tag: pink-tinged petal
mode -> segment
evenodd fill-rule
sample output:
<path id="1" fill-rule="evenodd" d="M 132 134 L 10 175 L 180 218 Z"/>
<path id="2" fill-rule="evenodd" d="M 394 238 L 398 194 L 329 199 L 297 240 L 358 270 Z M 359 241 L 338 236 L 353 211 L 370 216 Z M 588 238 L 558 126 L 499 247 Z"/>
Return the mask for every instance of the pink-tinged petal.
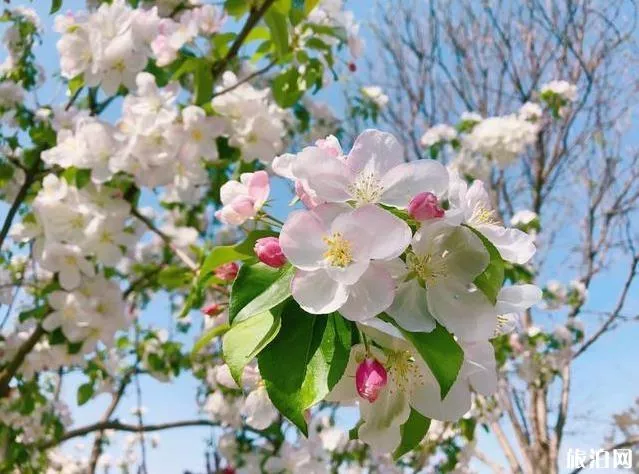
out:
<path id="1" fill-rule="evenodd" d="M 383 312 L 392 304 L 395 293 L 395 286 L 391 276 L 383 269 L 373 266 L 369 266 L 368 270 L 364 273 L 356 283 L 348 288 L 349 295 L 348 299 L 340 309 L 341 314 L 348 319 L 355 321 L 361 321 L 372 318 L 377 315 Z"/>
<path id="2" fill-rule="evenodd" d="M 326 271 L 329 275 L 332 278 L 340 283 L 347 285 L 351 285 L 357 282 L 358 280 L 367 269 L 369 265 L 369 261 L 354 262 L 346 267 L 326 266 Z"/>
<path id="3" fill-rule="evenodd" d="M 309 189 L 316 193 L 317 197 L 320 201 L 333 202 L 344 202 L 351 199 L 348 189 L 355 176 L 346 164 L 340 159 L 333 157 L 316 147 L 308 147 L 299 153 L 293 165 L 293 174 L 299 179 L 305 180 Z"/>
<path id="4" fill-rule="evenodd" d="M 360 411 L 363 422 L 358 431 L 358 435 L 361 440 L 370 446 L 374 453 L 385 454 L 394 451 L 399 445 L 401 438 L 400 426 L 406 422 L 410 414 L 410 408 L 407 390 L 391 390 L 388 384 L 380 392 L 378 397 L 374 403 L 359 402 Z"/>
<path id="5" fill-rule="evenodd" d="M 226 205 L 231 202 L 235 199 L 242 196 L 246 196 L 248 193 L 247 187 L 243 184 L 237 181 L 229 181 L 224 183 L 220 189 L 220 196 L 222 203 Z"/>
<path id="6" fill-rule="evenodd" d="M 245 183 L 247 187 L 248 193 L 254 200 L 257 208 L 261 208 L 263 204 L 268 198 L 270 190 L 269 177 L 265 170 L 252 173 L 243 173 L 240 180 Z"/>
<path id="7" fill-rule="evenodd" d="M 234 199 L 229 205 L 230 209 L 231 207 L 235 213 L 242 216 L 246 219 L 253 217 L 256 213 L 255 208 L 255 203 L 253 199 L 247 196 L 242 196 Z"/>
<path id="8" fill-rule="evenodd" d="M 395 298 L 392 305 L 385 312 L 398 323 L 402 328 L 411 332 L 429 332 L 435 329 L 436 324 L 434 319 L 428 310 L 426 290 L 420 286 L 417 280 L 413 279 L 400 285 L 397 290 Z"/>
<path id="9" fill-rule="evenodd" d="M 403 149 L 395 137 L 391 134 L 372 129 L 368 129 L 359 135 L 354 144 L 347 158 L 346 162 L 351 169 L 357 173 L 363 172 L 372 173 L 380 179 L 391 169 L 403 163 Z"/>
<path id="10" fill-rule="evenodd" d="M 503 259 L 513 263 L 522 264 L 526 263 L 532 258 L 536 251 L 534 243 L 534 237 L 518 229 L 510 228 L 505 228 L 499 225 L 487 224 L 474 226 L 480 232 L 496 247 Z"/>
<path id="11" fill-rule="evenodd" d="M 429 192 L 438 197 L 442 196 L 446 193 L 448 186 L 448 173 L 445 167 L 439 163 L 433 160 L 421 160 L 410 163 L 403 163 L 393 168 L 384 175 L 382 179 L 382 184 L 384 188 L 384 192 L 380 198 L 380 202 L 389 205 L 402 208 L 406 208 L 411 199 L 416 195 L 422 192 Z"/>
<path id="12" fill-rule="evenodd" d="M 296 158 L 296 154 L 287 153 L 282 155 L 276 156 L 271 164 L 274 173 L 280 176 L 291 180 L 295 180 L 292 169 L 293 164 Z"/>
<path id="13" fill-rule="evenodd" d="M 342 213 L 347 212 L 348 207 L 335 204 L 319 205 L 311 211 L 296 211 L 291 213 L 285 223 L 280 234 L 279 243 L 286 258 L 296 267 L 305 270 L 313 270 L 319 268 L 322 264 L 327 247 L 323 238 L 330 233 L 330 226 L 333 220 Z"/>
<path id="14" fill-rule="evenodd" d="M 346 286 L 341 284 L 330 278 L 324 270 L 319 270 L 308 272 L 302 270 L 298 270 L 293 278 L 291 286 L 292 294 L 297 303 L 306 311 L 313 314 L 325 314 L 333 312 L 339 309 L 346 301 L 348 297 L 348 290 Z"/>
<path id="15" fill-rule="evenodd" d="M 405 222 L 382 208 L 372 204 L 358 208 L 351 213 L 351 228 L 363 228 L 366 232 L 354 233 L 352 238 L 355 245 L 368 245 L 370 258 L 384 260 L 399 257 L 409 245 L 411 240 L 411 230 Z"/>
<path id="16" fill-rule="evenodd" d="M 497 322 L 497 315 L 495 309 L 480 290 L 476 288 L 469 289 L 465 283 L 449 280 L 431 286 L 427 291 L 429 313 L 453 334 L 462 339 L 471 340 L 489 339 L 493 336 Z"/>

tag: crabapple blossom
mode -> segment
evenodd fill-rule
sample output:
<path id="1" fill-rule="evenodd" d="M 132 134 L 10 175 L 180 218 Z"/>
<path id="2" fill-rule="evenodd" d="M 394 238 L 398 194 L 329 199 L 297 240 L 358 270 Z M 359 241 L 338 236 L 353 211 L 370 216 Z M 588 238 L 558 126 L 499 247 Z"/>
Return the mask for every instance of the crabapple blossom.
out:
<path id="1" fill-rule="evenodd" d="M 567 81 L 563 80 L 554 80 L 543 85 L 540 90 L 540 94 L 551 93 L 557 95 L 563 98 L 564 100 L 572 102 L 576 101 L 577 97 L 577 89 L 576 85 L 572 84 Z"/>
<path id="2" fill-rule="evenodd" d="M 449 222 L 457 224 L 465 223 L 478 231 L 494 245 L 505 260 L 520 264 L 524 264 L 530 260 L 536 251 L 534 244 L 534 237 L 518 229 L 506 228 L 500 223 L 492 206 L 490 198 L 482 182 L 476 179 L 470 187 L 456 173 L 451 171 L 449 198 L 451 209 L 447 211 L 445 217 Z"/>
<path id="3" fill-rule="evenodd" d="M 457 131 L 452 127 L 446 124 L 437 124 L 427 130 L 421 138 L 420 141 L 421 145 L 425 147 L 430 147 L 439 143 L 445 142 L 449 142 L 456 138 L 457 138 Z"/>
<path id="4" fill-rule="evenodd" d="M 361 89 L 363 95 L 376 105 L 377 107 L 382 108 L 388 104 L 389 98 L 383 91 L 381 87 L 377 86 L 368 86 Z"/>
<path id="5" fill-rule="evenodd" d="M 225 183 L 220 190 L 220 197 L 223 205 L 222 209 L 216 212 L 216 218 L 225 224 L 234 225 L 242 225 L 246 220 L 254 218 L 264 205 L 268 197 L 270 190 L 269 179 L 268 174 L 264 171 L 258 171 L 254 173 L 241 173 L 239 181 L 231 180 Z"/>
<path id="6" fill-rule="evenodd" d="M 387 309 L 394 297 L 394 284 L 391 274 L 386 270 L 381 262 L 395 259 L 403 253 L 410 241 L 411 231 L 407 224 L 383 209 L 373 205 L 362 206 L 354 210 L 342 204 L 325 204 L 308 211 L 297 211 L 291 214 L 283 226 L 280 236 L 280 245 L 285 256 L 297 269 L 291 285 L 292 295 L 302 308 L 313 314 L 323 314 L 338 310 L 346 317 L 353 320 L 362 320 L 370 318 Z M 385 229 L 381 235 L 378 229 Z"/>
<path id="7" fill-rule="evenodd" d="M 213 271 L 216 277 L 224 281 L 233 281 L 237 275 L 239 269 L 238 265 L 234 262 L 229 263 L 225 264 L 218 267 Z"/>
<path id="8" fill-rule="evenodd" d="M 371 129 L 360 134 L 346 158 L 332 156 L 334 148 L 308 147 L 299 153 L 292 166 L 293 175 L 298 179 L 305 180 L 309 189 L 313 191 L 319 201 L 330 202 L 353 202 L 358 206 L 379 203 L 400 208 L 406 208 L 410 200 L 420 192 L 430 192 L 437 196 L 443 196 L 448 186 L 448 176 L 444 167 L 433 160 L 423 160 L 404 164 L 402 148 L 393 135 Z"/>

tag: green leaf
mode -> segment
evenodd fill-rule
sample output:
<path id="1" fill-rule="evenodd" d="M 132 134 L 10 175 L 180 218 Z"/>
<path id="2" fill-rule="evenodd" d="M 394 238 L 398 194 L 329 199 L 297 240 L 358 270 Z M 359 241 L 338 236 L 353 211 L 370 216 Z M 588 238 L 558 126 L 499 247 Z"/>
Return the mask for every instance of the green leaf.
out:
<path id="1" fill-rule="evenodd" d="M 264 16 L 264 20 L 271 33 L 271 40 L 273 41 L 277 55 L 281 57 L 285 55 L 288 51 L 289 47 L 288 43 L 289 39 L 287 20 L 286 16 L 279 12 L 274 8 L 270 8 Z"/>
<path id="2" fill-rule="evenodd" d="M 440 386 L 440 395 L 443 400 L 456 380 L 463 362 L 463 351 L 454 339 L 452 335 L 442 326 L 438 324 L 434 330 L 428 333 L 424 332 L 410 332 L 405 330 L 399 326 L 389 317 L 383 315 L 382 319 L 394 325 L 415 348 L 422 357 L 430 369 Z"/>
<path id="3" fill-rule="evenodd" d="M 191 353 L 191 357 L 195 356 L 198 353 L 210 343 L 216 337 L 224 335 L 231 327 L 227 324 L 221 324 L 217 326 L 210 329 L 198 339 L 199 340 L 195 343 Z"/>
<path id="4" fill-rule="evenodd" d="M 58 11 L 59 11 L 62 6 L 62 0 L 52 0 L 52 3 L 51 8 L 49 14 L 54 14 Z"/>
<path id="5" fill-rule="evenodd" d="M 90 400 L 94 393 L 94 387 L 93 383 L 89 382 L 79 386 L 77 393 L 77 402 L 80 406 L 86 404 Z"/>
<path id="6" fill-rule="evenodd" d="M 278 235 L 275 232 L 267 230 L 257 230 L 249 233 L 247 237 L 243 242 L 233 245 L 215 247 L 209 254 L 204 261 L 200 270 L 201 275 L 206 276 L 218 267 L 229 262 L 246 260 L 256 256 L 253 249 L 257 240 L 264 237 L 274 236 Z"/>
<path id="7" fill-rule="evenodd" d="M 504 282 L 505 268 L 504 262 L 499 252 L 491 242 L 478 231 L 469 227 L 481 240 L 489 254 L 490 258 L 490 262 L 484 272 L 479 275 L 475 278 L 474 283 L 486 296 L 493 305 L 496 304 L 498 294 L 502 287 Z"/>
<path id="8" fill-rule="evenodd" d="M 183 286 L 191 281 L 192 277 L 190 270 L 183 267 L 174 266 L 170 266 L 161 270 L 158 276 L 158 283 L 169 290 L 173 290 Z"/>
<path id="9" fill-rule="evenodd" d="M 238 18 L 245 14 L 248 10 L 250 3 L 245 0 L 226 0 L 224 7 L 227 13 L 233 17 Z"/>
<path id="10" fill-rule="evenodd" d="M 305 15 L 307 15 L 318 5 L 320 0 L 305 0 L 304 3 L 304 11 Z"/>
<path id="11" fill-rule="evenodd" d="M 430 426 L 431 420 L 420 413 L 411 407 L 411 411 L 408 420 L 400 427 L 401 439 L 400 444 L 393 454 L 394 460 L 397 460 L 402 456 L 415 448 L 424 438 Z"/>
<path id="12" fill-rule="evenodd" d="M 238 385 L 241 386 L 241 379 L 244 367 L 264 349 L 277 335 L 281 327 L 281 306 L 269 311 L 261 313 L 242 321 L 237 322 L 231 328 L 223 337 L 223 354 L 224 360 L 229 367 L 231 374 Z"/>
<path id="13" fill-rule="evenodd" d="M 174 81 L 179 79 L 186 74 L 195 72 L 198 67 L 199 62 L 200 64 L 200 59 L 196 58 L 188 58 L 181 64 L 179 68 L 175 71 L 171 77 L 171 80 Z"/>
<path id="14" fill-rule="evenodd" d="M 246 38 L 245 43 L 249 43 L 253 41 L 262 40 L 268 40 L 270 37 L 270 33 L 268 28 L 261 26 L 257 26 L 252 29 Z"/>
<path id="15" fill-rule="evenodd" d="M 213 78 L 211 66 L 207 61 L 200 60 L 195 71 L 194 86 L 194 96 L 195 104 L 200 106 L 203 105 L 211 99 L 213 92 Z"/>
<path id="16" fill-rule="evenodd" d="M 273 4 L 272 8 L 276 10 L 280 13 L 284 15 L 287 15 L 291 9 L 292 5 L 292 0 L 276 0 Z"/>
<path id="17" fill-rule="evenodd" d="M 294 273 L 294 267 L 287 265 L 279 269 L 275 269 L 261 263 L 246 265 L 242 266 L 232 286 L 229 304 L 229 320 L 232 324 L 271 309 L 286 300 L 291 294 L 290 286 Z"/>
<path id="18" fill-rule="evenodd" d="M 279 105 L 283 108 L 288 108 L 294 105 L 302 97 L 303 93 L 299 88 L 298 82 L 299 78 L 299 74 L 296 68 L 291 68 L 279 75 L 273 80 L 272 85 L 273 97 L 277 103 Z"/>
<path id="19" fill-rule="evenodd" d="M 342 376 L 348 361 L 351 344 L 351 324 L 338 314 L 325 315 L 311 315 L 302 310 L 293 299 L 286 304 L 282 313 L 282 325 L 277 337 L 258 355 L 258 363 L 269 397 L 276 408 L 307 436 L 308 430 L 304 415 L 305 411 L 326 397 Z"/>
<path id="20" fill-rule="evenodd" d="M 84 79 L 82 75 L 81 74 L 77 76 L 68 81 L 68 87 L 70 95 L 74 95 L 84 84 Z"/>

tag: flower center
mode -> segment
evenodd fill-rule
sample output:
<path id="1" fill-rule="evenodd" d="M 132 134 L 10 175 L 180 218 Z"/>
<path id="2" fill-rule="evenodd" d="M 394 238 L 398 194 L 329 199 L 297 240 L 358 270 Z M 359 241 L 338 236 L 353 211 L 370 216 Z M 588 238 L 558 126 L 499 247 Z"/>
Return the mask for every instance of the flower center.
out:
<path id="1" fill-rule="evenodd" d="M 496 215 L 495 211 L 486 208 L 478 204 L 473 210 L 472 217 L 468 220 L 472 223 L 476 225 L 483 224 L 496 224 L 500 222 Z"/>
<path id="2" fill-rule="evenodd" d="M 364 171 L 358 175 L 355 181 L 349 186 L 348 191 L 355 200 L 358 206 L 366 204 L 378 202 L 384 190 L 380 178 L 379 180 L 373 171 Z"/>
<path id="3" fill-rule="evenodd" d="M 430 254 L 423 256 L 419 256 L 411 252 L 407 254 L 406 262 L 410 272 L 415 274 L 419 278 L 428 286 L 432 286 L 441 278 L 447 276 L 448 272 L 447 266 L 445 260 L 442 258 L 436 258 Z"/>
<path id="4" fill-rule="evenodd" d="M 353 261 L 350 243 L 345 239 L 341 233 L 337 232 L 328 237 L 324 237 L 323 241 L 327 244 L 328 248 L 324 255 L 326 259 L 332 266 L 345 267 Z"/>
<path id="5" fill-rule="evenodd" d="M 415 379 L 421 379 L 422 377 L 418 370 L 414 357 L 410 351 L 389 351 L 386 365 L 391 376 L 395 382 L 395 384 L 400 391 L 404 391 L 408 389 L 409 383 Z"/>

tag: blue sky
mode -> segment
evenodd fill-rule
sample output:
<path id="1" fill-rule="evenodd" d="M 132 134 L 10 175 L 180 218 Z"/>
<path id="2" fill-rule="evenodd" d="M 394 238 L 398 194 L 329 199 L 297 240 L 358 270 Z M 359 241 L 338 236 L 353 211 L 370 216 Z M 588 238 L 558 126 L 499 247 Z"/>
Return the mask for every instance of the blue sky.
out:
<path id="1" fill-rule="evenodd" d="M 637 363 L 639 356 L 639 325 L 627 324 L 623 328 L 603 337 L 596 348 L 582 356 L 574 365 L 572 398 L 573 404 L 568 423 L 564 447 L 585 449 L 598 447 L 603 437 L 607 433 L 611 414 L 629 407 L 639 394 L 639 370 Z M 186 428 L 159 433 L 161 437 L 160 447 L 147 453 L 149 473 L 156 474 L 182 473 L 186 469 L 202 472 L 204 441 L 210 434 L 209 428 Z M 197 384 L 191 377 L 182 377 L 174 384 L 163 384 L 148 378 L 143 378 L 143 404 L 148 408 L 147 421 L 155 423 L 197 417 L 194 399 Z M 47 17 L 50 0 L 38 0 L 34 2 L 13 0 L 12 5 L 34 6 L 44 21 L 46 30 L 43 43 L 37 50 L 37 56 L 49 75 L 56 72 L 58 56 L 55 46 L 58 36 L 52 30 L 52 19 Z M 610 298 L 614 298 L 625 271 L 621 263 L 594 283 L 589 300 L 588 308 L 610 307 Z M 157 295 L 142 316 L 143 321 L 162 327 L 169 317 L 167 295 Z M 102 395 L 87 405 L 74 411 L 75 424 L 80 425 L 94 421 L 99 417 L 109 401 L 107 396 Z M 41 104 L 58 103 L 64 101 L 64 88 L 52 85 L 56 81 L 49 81 L 37 96 Z M 136 405 L 134 390 L 129 390 L 116 416 L 133 423 L 129 410 Z M 550 263 L 547 277 L 568 281 L 573 275 L 559 261 Z M 371 1 L 351 0 L 348 5 L 362 21 L 370 17 Z M 480 446 L 490 456 L 502 461 L 491 438 L 481 435 Z M 339 110 L 342 102 L 337 86 L 323 94 L 323 98 Z M 636 284 L 626 313 L 639 314 L 639 298 Z M 64 0 L 62 11 L 83 9 L 85 2 L 78 0 Z M 65 384 L 63 392 L 67 399 L 74 400 L 78 379 Z M 70 442 L 69 450 L 79 441 L 90 447 L 92 437 Z M 274 194 L 276 199 L 285 198 L 285 191 L 279 187 Z M 275 208 L 276 215 L 283 216 L 287 211 L 285 206 Z M 112 118 L 116 116 L 119 106 L 114 106 L 108 115 Z M 585 320 L 587 329 L 595 326 L 594 321 Z M 0 219 L 6 212 L 6 204 L 0 207 Z M 553 321 L 548 319 L 549 328 L 553 326 Z M 561 244 L 568 248 L 570 241 Z M 482 472 L 481 466 L 476 467 Z"/>

